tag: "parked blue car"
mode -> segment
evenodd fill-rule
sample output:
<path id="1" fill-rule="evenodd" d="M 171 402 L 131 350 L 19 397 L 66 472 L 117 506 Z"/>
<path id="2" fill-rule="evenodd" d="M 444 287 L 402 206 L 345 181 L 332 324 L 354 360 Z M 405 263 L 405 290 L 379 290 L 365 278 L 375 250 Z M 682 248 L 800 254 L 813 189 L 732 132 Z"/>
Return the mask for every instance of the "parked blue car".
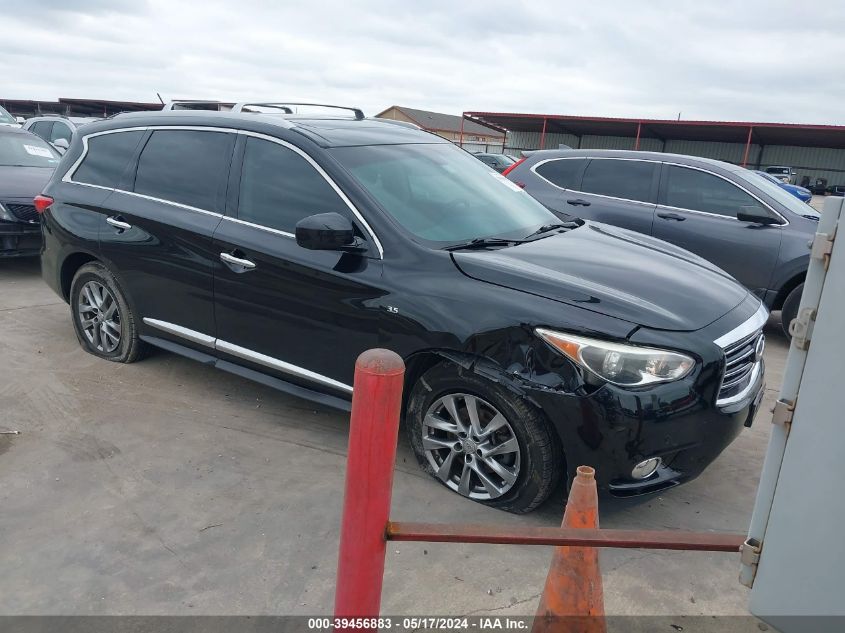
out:
<path id="1" fill-rule="evenodd" d="M 812 198 L 812 193 L 807 189 L 803 187 L 786 183 L 768 173 L 758 170 L 750 170 L 775 184 L 800 199 L 801 201 L 809 204 Z"/>

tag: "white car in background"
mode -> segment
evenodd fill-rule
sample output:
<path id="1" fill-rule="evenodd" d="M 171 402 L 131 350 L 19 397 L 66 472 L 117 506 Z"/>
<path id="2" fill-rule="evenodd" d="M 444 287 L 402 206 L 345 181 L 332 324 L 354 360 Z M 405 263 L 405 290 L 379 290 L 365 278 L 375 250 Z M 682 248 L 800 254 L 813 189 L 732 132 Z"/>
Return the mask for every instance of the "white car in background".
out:
<path id="1" fill-rule="evenodd" d="M 16 119 L 7 111 L 0 105 L 0 126 L 9 126 L 20 127 L 20 125 Z"/>

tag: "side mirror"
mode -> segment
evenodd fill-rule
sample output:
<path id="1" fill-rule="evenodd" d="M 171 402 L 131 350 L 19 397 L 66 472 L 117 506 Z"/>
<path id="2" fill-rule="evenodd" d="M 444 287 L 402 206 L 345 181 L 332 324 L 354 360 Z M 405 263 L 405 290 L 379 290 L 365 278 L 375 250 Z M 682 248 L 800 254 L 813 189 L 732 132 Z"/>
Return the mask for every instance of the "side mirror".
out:
<path id="1" fill-rule="evenodd" d="M 18 124 L 23 125 L 26 121 L 27 120 L 23 117 L 21 116 L 17 116 L 16 115 L 15 120 Z"/>
<path id="2" fill-rule="evenodd" d="M 339 214 L 334 212 L 313 215 L 304 218 L 297 223 L 295 229 L 295 236 L 298 245 L 309 250 L 320 250 L 350 252 L 361 252 L 366 250 L 366 242 L 354 235 L 354 228 L 350 220 Z"/>
<path id="3" fill-rule="evenodd" d="M 64 154 L 67 150 L 69 148 L 69 144 L 67 140 L 63 138 L 58 138 L 55 142 L 51 143 L 60 153 Z"/>
<path id="4" fill-rule="evenodd" d="M 765 225 L 780 224 L 779 220 L 770 215 L 760 208 L 755 206 L 743 206 L 737 214 L 737 219 L 740 221 Z"/>

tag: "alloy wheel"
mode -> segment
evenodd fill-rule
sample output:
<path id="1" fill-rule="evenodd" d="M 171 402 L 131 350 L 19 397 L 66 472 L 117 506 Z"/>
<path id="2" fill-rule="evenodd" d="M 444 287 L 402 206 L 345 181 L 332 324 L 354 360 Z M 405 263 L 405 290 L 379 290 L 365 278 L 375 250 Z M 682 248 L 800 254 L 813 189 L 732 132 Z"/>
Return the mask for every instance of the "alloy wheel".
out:
<path id="1" fill-rule="evenodd" d="M 122 331 L 120 314 L 117 301 L 111 291 L 103 284 L 93 280 L 85 283 L 78 296 L 77 307 L 81 330 L 90 344 L 103 353 L 110 353 L 119 347 Z"/>
<path id="2" fill-rule="evenodd" d="M 507 493 L 517 481 L 520 469 L 521 452 L 516 436 L 508 420 L 491 404 L 478 396 L 462 393 L 453 393 L 439 397 L 429 408 L 423 421 L 423 433 L 422 442 L 426 457 L 437 477 L 449 487 L 463 496 L 479 500 L 495 499 Z"/>

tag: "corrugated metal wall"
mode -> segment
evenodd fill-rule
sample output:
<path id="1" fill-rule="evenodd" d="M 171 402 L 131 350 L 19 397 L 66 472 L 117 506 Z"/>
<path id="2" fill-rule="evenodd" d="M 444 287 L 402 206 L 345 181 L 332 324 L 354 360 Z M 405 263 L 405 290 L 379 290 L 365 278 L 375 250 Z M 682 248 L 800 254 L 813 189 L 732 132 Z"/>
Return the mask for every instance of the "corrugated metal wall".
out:
<path id="1" fill-rule="evenodd" d="M 793 167 L 797 173 L 797 184 L 806 176 L 813 180 L 819 177 L 827 179 L 830 185 L 845 184 L 845 150 L 836 149 L 787 146 L 763 146 L 752 144 L 749 151 L 748 167 L 764 169 L 768 166 L 780 165 Z M 742 164 L 746 144 L 700 141 L 670 140 L 665 142 L 652 138 L 640 138 L 640 150 L 683 154 L 711 158 L 737 164 Z M 545 149 L 555 149 L 561 143 L 574 148 L 587 149 L 607 149 L 634 150 L 635 137 L 597 136 L 584 135 L 580 138 L 570 134 L 546 134 Z M 541 134 L 536 132 L 508 132 L 504 152 L 518 157 L 523 150 L 539 149 Z"/>
<path id="2" fill-rule="evenodd" d="M 471 153 L 479 152 L 492 153 L 503 153 L 503 144 L 493 144 L 475 143 L 463 142 L 462 148 Z"/>

